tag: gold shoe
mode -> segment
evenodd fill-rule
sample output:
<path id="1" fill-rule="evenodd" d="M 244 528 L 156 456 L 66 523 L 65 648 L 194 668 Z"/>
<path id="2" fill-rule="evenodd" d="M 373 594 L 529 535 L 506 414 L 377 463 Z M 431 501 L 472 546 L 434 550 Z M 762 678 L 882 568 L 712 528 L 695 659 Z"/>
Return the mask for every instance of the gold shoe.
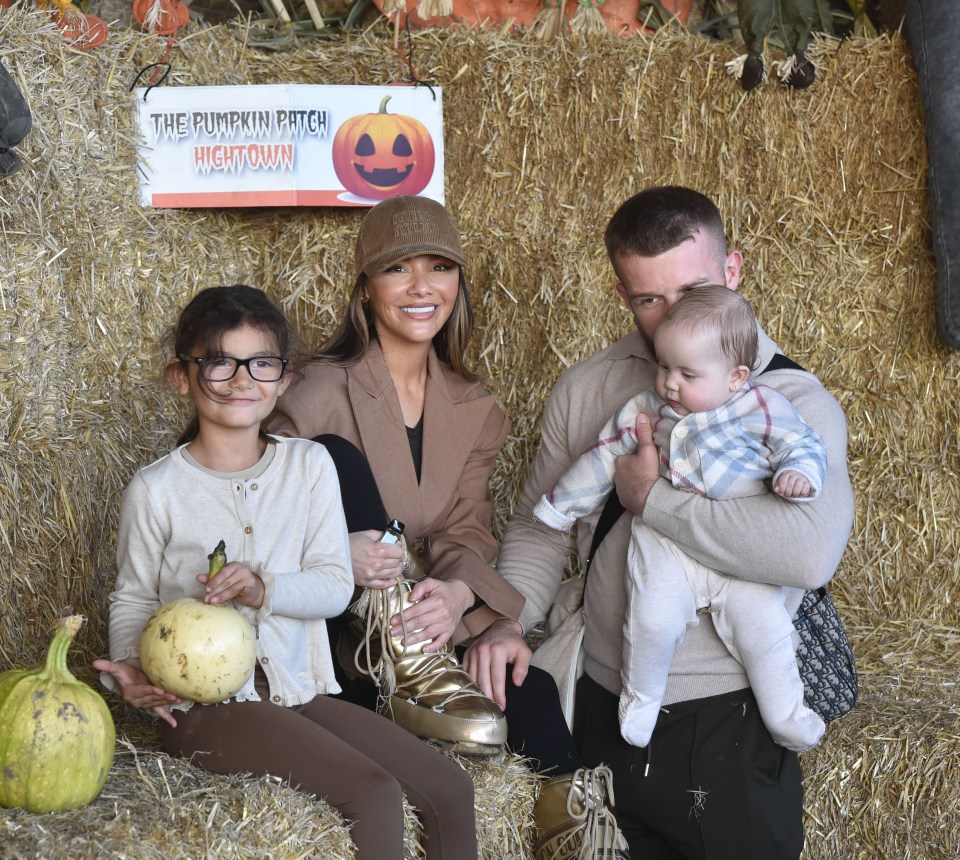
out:
<path id="1" fill-rule="evenodd" d="M 451 649 L 446 646 L 437 652 L 423 653 L 426 642 L 405 646 L 404 640 L 409 630 L 396 637 L 389 636 L 389 621 L 408 601 L 412 583 L 402 578 L 396 585 L 386 589 L 367 589 L 351 610 L 365 620 L 366 634 L 355 652 L 355 664 L 359 670 L 371 676 L 380 688 L 380 712 L 415 735 L 460 753 L 478 755 L 493 755 L 501 751 L 506 741 L 507 729 L 505 717 L 496 704 L 486 697 L 460 665 Z"/>
<path id="2" fill-rule="evenodd" d="M 534 860 L 625 860 L 629 860 L 629 848 L 609 807 L 614 803 L 611 772 L 607 767 L 602 766 L 592 769 L 578 769 L 575 774 L 567 774 L 549 779 L 542 786 L 534 811 L 535 824 L 537 829 L 534 851 Z"/>

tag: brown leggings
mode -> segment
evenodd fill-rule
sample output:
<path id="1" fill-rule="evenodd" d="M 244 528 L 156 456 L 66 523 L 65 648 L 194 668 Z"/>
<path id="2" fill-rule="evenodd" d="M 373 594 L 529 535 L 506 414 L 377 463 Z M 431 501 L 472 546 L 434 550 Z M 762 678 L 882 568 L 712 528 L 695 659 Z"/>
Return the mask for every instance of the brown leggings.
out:
<path id="1" fill-rule="evenodd" d="M 357 860 L 403 860 L 403 830 L 402 794 L 418 811 L 425 838 L 423 844 L 428 860 L 477 860 L 473 784 L 465 770 L 413 735 L 372 711 L 322 695 L 303 705 L 287 708 L 268 702 L 262 682 L 256 685 L 263 700 L 191 707 L 188 712 L 174 711 L 177 728 L 161 723 L 160 736 L 167 754 L 191 758 L 195 764 L 211 772 L 269 774 L 282 778 L 292 786 L 326 800 L 350 822 Z M 258 670 L 257 682 L 266 681 Z"/>

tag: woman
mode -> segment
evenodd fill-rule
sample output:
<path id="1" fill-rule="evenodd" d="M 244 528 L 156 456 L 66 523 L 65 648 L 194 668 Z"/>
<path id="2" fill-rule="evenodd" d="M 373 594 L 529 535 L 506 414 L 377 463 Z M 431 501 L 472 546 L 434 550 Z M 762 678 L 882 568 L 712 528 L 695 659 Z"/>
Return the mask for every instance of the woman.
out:
<path id="1" fill-rule="evenodd" d="M 357 665 L 391 663 L 380 693 L 392 718 L 416 734 L 469 753 L 494 753 L 506 742 L 533 758 L 538 769 L 570 777 L 579 765 L 551 676 L 532 668 L 522 686 L 508 689 L 506 728 L 502 711 L 482 694 L 447 648 L 497 623 L 510 623 L 518 617 L 524 600 L 492 567 L 498 548 L 491 531 L 490 476 L 510 426 L 503 411 L 467 365 L 464 357 L 473 324 L 458 230 L 445 207 L 427 198 L 400 196 L 379 203 L 365 217 L 356 243 L 356 279 L 343 322 L 299 378 L 282 396 L 270 424 L 271 432 L 315 438 L 327 445 L 340 471 L 356 586 L 363 587 L 369 628 L 380 633 L 381 654 L 361 643 Z M 404 549 L 379 542 L 389 516 L 405 523 L 407 540 L 418 545 L 427 577 L 412 584 L 403 579 Z M 341 670 L 352 671 L 357 648 L 344 648 L 341 635 Z M 363 480 L 363 458 L 342 440 L 352 443 L 367 459 L 374 480 Z"/>

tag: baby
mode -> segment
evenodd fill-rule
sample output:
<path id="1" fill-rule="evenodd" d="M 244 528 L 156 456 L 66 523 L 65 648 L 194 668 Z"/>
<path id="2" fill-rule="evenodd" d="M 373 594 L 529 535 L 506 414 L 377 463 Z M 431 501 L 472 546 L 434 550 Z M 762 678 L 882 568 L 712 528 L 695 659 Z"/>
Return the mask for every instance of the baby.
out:
<path id="1" fill-rule="evenodd" d="M 694 288 L 672 307 L 655 331 L 654 346 L 658 363 L 655 394 L 646 390 L 630 400 L 602 430 L 598 442 L 581 454 L 533 512 L 547 526 L 564 531 L 599 506 L 612 489 L 615 458 L 637 451 L 636 418 L 641 411 L 649 416 L 660 457 L 660 473 L 676 487 L 720 501 L 772 491 L 790 502 L 809 502 L 819 495 L 826 472 L 826 450 L 820 437 L 805 423 L 787 399 L 772 388 L 748 380 L 758 354 L 757 322 L 749 305 L 739 294 L 720 285 Z M 803 704 L 803 685 L 796 662 L 792 620 L 784 605 L 785 588 L 738 579 L 711 570 L 687 555 L 670 539 L 634 518 L 629 550 L 620 719 L 622 736 L 641 748 L 649 742 L 661 706 L 672 656 L 687 628 L 698 624 L 698 613 L 713 613 L 716 630 L 733 656 L 743 665 L 765 724 L 776 742 L 790 750 L 803 751 L 815 745 L 826 728 L 821 718 Z"/>

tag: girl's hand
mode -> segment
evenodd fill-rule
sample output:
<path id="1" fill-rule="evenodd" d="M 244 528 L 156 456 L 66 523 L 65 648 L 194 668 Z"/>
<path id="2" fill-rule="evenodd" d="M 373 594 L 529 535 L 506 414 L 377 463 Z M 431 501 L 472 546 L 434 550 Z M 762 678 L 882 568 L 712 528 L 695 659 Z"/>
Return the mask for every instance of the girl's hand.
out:
<path id="1" fill-rule="evenodd" d="M 355 582 L 358 586 L 380 589 L 396 584 L 397 578 L 403 576 L 402 563 L 402 547 L 398 544 L 386 544 L 379 541 L 382 531 L 368 530 L 349 534 L 352 565 Z"/>
<path id="2" fill-rule="evenodd" d="M 213 578 L 211 583 L 208 574 L 197 575 L 197 580 L 205 586 L 204 602 L 210 604 L 218 604 L 234 598 L 240 603 L 255 609 L 261 608 L 265 593 L 265 587 L 261 578 L 240 562 L 231 562 L 224 566 Z"/>
<path id="3" fill-rule="evenodd" d="M 173 727 L 178 725 L 167 706 L 181 703 L 181 699 L 177 696 L 151 684 L 144 672 L 138 667 L 124 663 L 117 663 L 106 660 L 95 660 L 92 665 L 97 670 L 111 675 L 117 685 L 124 700 L 133 707 L 151 711 Z"/>
<path id="4" fill-rule="evenodd" d="M 398 636 L 407 631 L 405 643 L 412 644 L 433 640 L 423 648 L 425 652 L 437 651 L 450 640 L 463 615 L 475 603 L 475 594 L 466 584 L 458 580 L 443 581 L 426 577 L 415 584 L 410 593 L 411 603 L 401 613 L 391 618 L 391 636 Z M 404 617 L 401 625 L 400 614 Z"/>

